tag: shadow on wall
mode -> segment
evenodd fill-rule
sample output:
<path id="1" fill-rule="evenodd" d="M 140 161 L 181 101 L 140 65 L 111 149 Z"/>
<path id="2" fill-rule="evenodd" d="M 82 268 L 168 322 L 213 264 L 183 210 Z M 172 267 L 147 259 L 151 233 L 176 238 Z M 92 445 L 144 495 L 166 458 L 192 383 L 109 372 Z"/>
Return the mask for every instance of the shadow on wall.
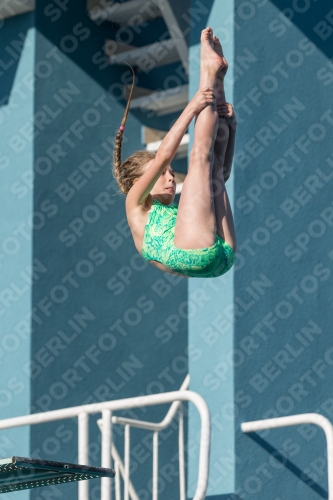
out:
<path id="1" fill-rule="evenodd" d="M 11 94 L 16 73 L 27 34 L 28 30 L 34 26 L 34 12 L 25 14 L 6 19 L 0 26 L 0 75 L 1 79 L 0 92 L 0 107 L 8 105 L 9 99 Z"/>
<path id="2" fill-rule="evenodd" d="M 317 3 L 308 1 L 302 2 L 290 2 L 290 0 L 270 0 L 276 7 L 281 10 L 281 14 L 275 20 L 270 23 L 268 29 L 273 32 L 281 39 L 286 32 L 294 25 L 302 31 L 327 57 L 332 58 L 333 54 L 333 7 L 332 3 L 328 2 Z"/>
<path id="3" fill-rule="evenodd" d="M 301 469 L 297 466 L 285 456 L 281 453 L 273 446 L 264 439 L 260 437 L 257 433 L 248 433 L 248 436 L 252 439 L 271 455 L 274 459 L 280 463 L 300 480 L 302 481 L 322 498 L 327 499 L 328 497 L 328 492 L 323 488 Z"/>
<path id="4" fill-rule="evenodd" d="M 177 0 L 169 0 L 169 2 L 177 18 L 177 19 L 189 46 L 198 44 L 200 40 L 201 31 L 209 25 L 207 25 L 209 16 L 214 4 L 214 0 L 191 0 L 187 2 L 189 4 L 187 8 L 184 8 L 184 2 Z"/>

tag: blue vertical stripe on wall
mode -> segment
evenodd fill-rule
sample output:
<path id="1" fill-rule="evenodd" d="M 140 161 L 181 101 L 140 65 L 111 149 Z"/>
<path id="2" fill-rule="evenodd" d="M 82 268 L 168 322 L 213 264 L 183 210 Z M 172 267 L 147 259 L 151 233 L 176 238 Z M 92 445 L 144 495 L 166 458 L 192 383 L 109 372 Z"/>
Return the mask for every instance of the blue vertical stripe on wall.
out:
<path id="1" fill-rule="evenodd" d="M 234 447 L 234 416 L 233 403 L 234 395 L 233 372 L 233 336 L 234 328 L 232 310 L 234 291 L 233 285 L 234 275 L 233 267 L 227 274 L 218 278 L 208 279 L 190 278 L 189 283 L 189 301 L 190 305 L 189 328 L 189 368 L 191 379 L 191 389 L 204 397 L 210 409 L 212 421 L 212 436 L 209 483 L 207 495 L 220 495 L 234 491 L 235 472 Z M 233 103 L 233 81 L 234 35 L 232 22 L 234 2 L 230 0 L 222 3 L 217 0 L 211 4 L 204 2 L 207 9 L 206 17 L 199 20 L 193 12 L 192 17 L 194 25 L 191 32 L 190 63 L 190 99 L 197 92 L 199 83 L 200 31 L 209 25 L 221 41 L 229 67 L 225 85 L 227 101 Z M 189 423 L 189 449 L 195 449 L 196 453 L 189 453 L 188 497 L 193 496 L 197 479 L 198 457 L 198 440 L 200 424 L 197 412 L 191 407 Z M 233 207 L 233 173 L 227 183 L 227 189 L 231 205 Z M 190 126 L 191 147 L 193 143 L 194 123 Z M 191 7 L 198 7 L 198 3 L 193 1 Z"/>
<path id="2" fill-rule="evenodd" d="M 1 81 L 0 132 L 1 136 L 0 155 L 0 165 L 1 181 L 0 186 L 1 212 L 0 239 L 0 274 L 1 278 L 0 299 L 0 418 L 3 419 L 30 413 L 30 379 L 26 369 L 30 359 L 31 328 L 30 330 L 32 243 L 32 229 L 33 193 L 32 188 L 33 166 L 33 141 L 27 139 L 25 148 L 14 147 L 15 137 L 19 128 L 24 129 L 28 137 L 34 108 L 34 85 L 33 80 L 34 64 L 35 30 L 33 26 L 33 14 L 25 14 L 5 20 L 1 28 L 0 36 Z M 0 433 L 0 457 L 8 457 L 14 455 L 29 456 L 30 436 L 29 428 L 23 427 Z M 10 500 L 24 500 L 29 498 L 28 492 L 10 493 Z M 20 52 L 16 41 L 24 43 Z M 8 47 L 12 49 L 11 53 L 6 51 Z"/>

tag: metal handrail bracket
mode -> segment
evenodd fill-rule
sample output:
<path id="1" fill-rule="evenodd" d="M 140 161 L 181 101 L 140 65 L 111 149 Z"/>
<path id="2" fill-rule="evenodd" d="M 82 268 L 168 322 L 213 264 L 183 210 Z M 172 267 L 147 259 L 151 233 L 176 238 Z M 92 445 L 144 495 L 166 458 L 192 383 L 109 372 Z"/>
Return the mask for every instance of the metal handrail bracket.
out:
<path id="1" fill-rule="evenodd" d="M 327 450 L 328 474 L 328 500 L 333 500 L 333 425 L 327 418 L 322 415 L 315 413 L 309 413 L 305 414 L 302 414 L 255 421 L 241 423 L 241 428 L 244 433 L 254 432 L 262 430 L 278 428 L 298 425 L 307 424 L 313 424 L 322 428 L 326 436 Z"/>
<path id="2" fill-rule="evenodd" d="M 166 415 L 162 421 L 158 423 L 150 422 L 139 420 L 121 417 L 116 416 L 112 417 L 112 422 L 116 424 L 123 425 L 129 424 L 133 427 L 154 431 L 159 431 L 164 430 L 168 426 L 169 426 L 175 415 L 180 405 L 180 401 L 174 401 Z M 188 389 L 191 376 L 187 375 L 181 387 L 180 386 L 180 391 Z"/>

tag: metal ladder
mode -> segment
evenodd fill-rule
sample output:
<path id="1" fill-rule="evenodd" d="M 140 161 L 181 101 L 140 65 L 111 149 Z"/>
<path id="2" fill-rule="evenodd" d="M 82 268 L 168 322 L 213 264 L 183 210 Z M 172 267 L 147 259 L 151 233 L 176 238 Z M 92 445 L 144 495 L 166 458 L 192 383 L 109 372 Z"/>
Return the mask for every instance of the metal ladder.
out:
<path id="1" fill-rule="evenodd" d="M 162 16 L 169 31 L 170 38 L 161 40 L 151 44 L 137 47 L 125 42 L 107 39 L 103 48 L 110 65 L 122 65 L 129 64 L 138 70 L 145 71 L 147 63 L 151 62 L 155 68 L 179 61 L 182 65 L 186 74 L 188 74 L 188 49 L 186 41 L 168 0 L 152 0 L 148 5 L 146 0 L 130 0 L 123 3 L 114 2 L 107 0 L 87 0 L 88 15 L 95 23 L 99 24 L 105 21 L 110 21 L 119 25 L 120 31 L 155 19 Z M 133 92 L 130 109 L 137 109 L 151 113 L 157 116 L 161 116 L 183 110 L 188 103 L 188 95 L 189 89 L 187 83 L 163 90 L 153 90 L 135 86 Z M 151 135 L 155 135 L 155 139 L 149 142 L 145 142 L 147 150 L 156 152 L 161 142 L 158 137 L 162 131 L 150 129 Z M 175 158 L 176 159 L 184 158 L 188 156 L 189 134 L 185 134 Z M 186 175 L 176 172 L 176 194 L 180 194 Z M 128 99 L 131 85 L 124 85 L 123 94 L 124 101 Z"/>

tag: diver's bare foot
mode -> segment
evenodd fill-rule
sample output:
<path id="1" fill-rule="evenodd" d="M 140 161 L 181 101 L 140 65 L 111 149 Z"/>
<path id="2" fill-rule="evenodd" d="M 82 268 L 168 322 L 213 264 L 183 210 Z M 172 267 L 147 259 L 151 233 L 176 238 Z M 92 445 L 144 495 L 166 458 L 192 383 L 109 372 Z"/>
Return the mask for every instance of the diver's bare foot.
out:
<path id="1" fill-rule="evenodd" d="M 220 69 L 217 76 L 222 79 L 224 79 L 228 69 L 228 64 L 224 56 L 222 47 L 220 42 L 218 38 L 214 34 L 213 39 L 213 46 L 214 50 L 223 61 L 223 65 Z"/>
<path id="2" fill-rule="evenodd" d="M 204 29 L 201 33 L 201 53 L 200 57 L 201 61 L 201 73 L 207 72 L 216 74 L 223 68 L 224 62 L 222 57 L 214 50 L 213 31 L 210 27 Z"/>

